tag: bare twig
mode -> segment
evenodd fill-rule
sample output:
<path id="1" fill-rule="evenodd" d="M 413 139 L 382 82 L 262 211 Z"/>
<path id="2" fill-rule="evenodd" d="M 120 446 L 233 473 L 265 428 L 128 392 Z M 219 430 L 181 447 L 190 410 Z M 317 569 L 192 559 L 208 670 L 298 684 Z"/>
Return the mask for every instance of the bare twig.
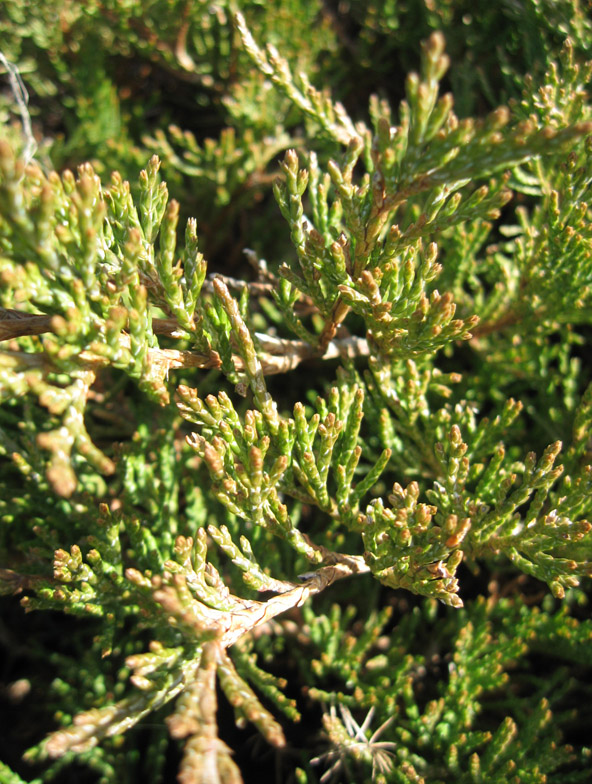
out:
<path id="1" fill-rule="evenodd" d="M 223 647 L 229 647 L 236 643 L 244 634 L 269 621 L 278 615 L 292 608 L 302 606 L 309 598 L 322 591 L 338 580 L 357 574 L 365 573 L 371 571 L 362 556 L 346 555 L 332 553 L 334 563 L 324 566 L 307 576 L 307 580 L 301 585 L 295 585 L 293 589 L 273 597 L 266 602 L 250 601 L 248 606 L 238 612 L 226 613 L 220 612 L 219 624 L 222 629 L 221 643 Z"/>
<path id="2" fill-rule="evenodd" d="M 26 143 L 21 155 L 26 165 L 29 164 L 33 158 L 37 149 L 37 144 L 33 134 L 30 116 L 28 109 L 28 102 L 29 98 L 28 93 L 18 70 L 15 66 L 7 60 L 4 54 L 0 50 L 0 61 L 7 70 L 8 77 L 12 92 L 21 117 L 23 133 Z"/>
<path id="3" fill-rule="evenodd" d="M 294 369 L 304 360 L 313 359 L 326 360 L 341 357 L 367 356 L 370 352 L 367 340 L 353 336 L 329 342 L 321 356 L 313 346 L 303 341 L 282 339 L 255 332 L 255 337 L 261 351 L 259 358 L 265 375 L 284 373 Z M 0 342 L 23 336 L 36 335 L 55 331 L 52 316 L 26 314 L 12 309 L 0 308 Z M 205 354 L 187 350 L 153 348 L 148 350 L 149 360 L 153 365 L 162 367 L 164 373 L 181 368 L 217 368 L 221 366 L 220 356 L 215 351 Z M 155 334 L 172 337 L 186 336 L 186 332 L 180 332 L 176 319 L 155 319 L 151 322 Z M 7 352 L 25 364 L 36 365 L 43 364 L 44 360 L 39 354 L 16 352 Z M 94 367 L 109 363 L 104 357 L 87 350 L 78 355 L 82 361 Z M 241 356 L 233 355 L 235 367 L 239 372 L 245 367 Z M 129 335 L 123 332 L 120 336 L 121 345 L 127 349 L 130 344 Z"/>

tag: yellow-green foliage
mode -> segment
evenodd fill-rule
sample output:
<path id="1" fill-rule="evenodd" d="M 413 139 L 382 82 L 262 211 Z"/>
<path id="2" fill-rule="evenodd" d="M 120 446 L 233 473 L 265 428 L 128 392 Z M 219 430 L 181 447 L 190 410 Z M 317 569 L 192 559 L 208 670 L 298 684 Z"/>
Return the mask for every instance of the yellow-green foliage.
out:
<path id="1" fill-rule="evenodd" d="M 205 784 L 267 781 L 534 784 L 587 781 L 590 767 L 589 725 L 592 468 L 590 464 L 592 293 L 592 137 L 590 21 L 576 0 L 511 3 L 246 1 L 7 2 L 0 9 L 0 60 L 7 77 L 0 98 L 0 584 L 6 615 L 2 633 L 0 781 L 14 784 L 80 780 L 113 784 L 131 782 Z M 274 747 L 275 756 L 235 731 L 234 722 Z"/>

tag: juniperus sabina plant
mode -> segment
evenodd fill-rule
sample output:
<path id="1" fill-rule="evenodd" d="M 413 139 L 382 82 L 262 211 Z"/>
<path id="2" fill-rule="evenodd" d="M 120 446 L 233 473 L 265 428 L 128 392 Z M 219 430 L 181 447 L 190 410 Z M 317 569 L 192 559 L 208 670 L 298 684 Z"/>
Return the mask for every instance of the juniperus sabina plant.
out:
<path id="1" fill-rule="evenodd" d="M 588 601 L 592 560 L 591 373 L 586 357 L 592 338 L 592 112 L 587 94 L 592 70 L 592 24 L 576 0 L 386 2 L 187 2 L 179 0 L 25 3 L 7 0 L 0 11 L 2 70 L 0 161 L 0 582 L 3 606 L 1 783 L 58 782 L 233 784 L 243 781 L 533 784 L 590 781 L 592 632 Z"/>

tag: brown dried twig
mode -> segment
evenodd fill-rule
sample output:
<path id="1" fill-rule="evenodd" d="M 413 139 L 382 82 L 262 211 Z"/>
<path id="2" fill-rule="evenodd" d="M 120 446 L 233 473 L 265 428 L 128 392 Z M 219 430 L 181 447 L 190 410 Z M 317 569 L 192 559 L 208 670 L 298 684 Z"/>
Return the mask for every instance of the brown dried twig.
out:
<path id="1" fill-rule="evenodd" d="M 341 357 L 367 356 L 370 352 L 368 343 L 365 339 L 352 336 L 330 341 L 321 355 L 313 346 L 303 341 L 283 339 L 255 332 L 255 337 L 262 352 L 259 357 L 264 374 L 269 375 L 287 372 L 294 369 L 304 360 L 313 359 L 326 360 Z M 24 336 L 37 335 L 56 331 L 52 316 L 27 314 L 16 310 L 0 308 L 0 342 Z M 192 367 L 208 369 L 221 367 L 220 357 L 215 351 L 205 354 L 189 350 L 154 348 L 148 350 L 150 362 L 165 373 L 175 369 Z M 182 336 L 176 320 L 154 318 L 151 323 L 155 334 L 171 337 Z M 94 367 L 105 364 L 109 361 L 87 349 L 78 356 L 83 362 Z M 20 352 L 9 352 L 25 364 L 38 365 L 43 362 L 39 355 Z M 233 355 L 236 371 L 241 371 L 244 367 L 243 359 L 237 355 Z M 120 340 L 122 347 L 129 347 L 130 338 L 126 333 L 121 333 Z"/>

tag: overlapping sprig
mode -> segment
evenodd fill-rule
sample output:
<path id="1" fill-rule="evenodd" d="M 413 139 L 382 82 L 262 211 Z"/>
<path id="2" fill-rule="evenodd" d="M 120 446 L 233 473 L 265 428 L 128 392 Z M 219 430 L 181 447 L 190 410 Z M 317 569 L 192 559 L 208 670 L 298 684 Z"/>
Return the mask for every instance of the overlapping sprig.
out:
<path id="1" fill-rule="evenodd" d="M 550 681 L 548 676 L 534 682 L 529 711 L 521 711 L 519 698 L 506 688 L 510 671 L 520 669 L 529 653 L 555 650 L 565 663 L 588 659 L 589 621 L 568 620 L 564 611 L 532 613 L 525 605 L 500 598 L 494 608 L 484 600 L 469 603 L 461 615 L 455 612 L 432 640 L 428 656 L 413 650 L 409 642 L 435 628 L 436 604 L 432 599 L 403 616 L 388 636 L 381 638 L 386 616 L 355 619 L 355 610 L 328 612 L 322 625 L 310 612 L 312 650 L 327 650 L 327 655 L 310 665 L 303 661 L 309 679 L 340 678 L 344 689 L 311 688 L 309 694 L 326 707 L 327 749 L 313 763 L 325 770 L 324 781 L 331 781 L 329 772 L 338 760 L 351 775 L 370 776 L 373 770 L 377 781 L 395 781 L 408 784 L 422 780 L 445 781 L 450 771 L 464 784 L 472 784 L 484 779 L 498 783 L 528 781 L 542 784 L 553 771 L 562 776 L 563 766 L 575 760 L 572 748 L 561 744 L 550 706 L 561 702 L 569 687 L 562 667 Z M 376 769 L 376 756 L 388 749 L 384 770 Z M 363 732 L 356 731 L 353 716 L 365 717 Z M 350 657 L 354 648 L 358 654 L 354 674 Z M 435 686 L 436 694 L 426 701 L 424 695 Z M 577 782 L 585 780 L 585 774 L 575 774 Z M 383 729 L 374 735 L 368 725 Z M 354 620 L 358 628 L 355 637 L 352 632 Z M 440 677 L 444 668 L 449 676 Z"/>
<path id="2" fill-rule="evenodd" d="M 301 156 L 289 149 L 274 191 L 294 248 L 279 270 L 274 303 L 297 341 L 255 332 L 250 326 L 252 311 L 266 324 L 246 285 L 237 299 L 221 275 L 208 281 L 193 219 L 187 222 L 184 244 L 178 240 L 179 207 L 159 180 L 156 157 L 139 176 L 138 197 L 117 173 L 105 189 L 92 168 L 46 176 L 38 165 L 25 168 L 5 143 L 0 146 L 1 272 L 6 288 L 2 338 L 14 340 L 0 356 L 0 388 L 5 398 L 43 407 L 52 416 L 31 441 L 32 417 L 27 417 L 20 442 L 2 434 L 0 447 L 26 477 L 74 502 L 67 511 L 92 518 L 92 500 L 77 493 L 87 465 L 113 480 L 96 529 L 64 547 L 56 531 L 35 530 L 53 559 L 52 575 L 2 569 L 0 580 L 6 590 L 26 589 L 25 609 L 56 609 L 101 620 L 105 656 L 117 651 L 116 638 L 131 617 L 153 641 L 118 651 L 135 692 L 90 705 L 31 752 L 30 760 L 86 752 L 178 697 L 167 723 L 172 737 L 186 740 L 180 779 L 189 782 L 238 782 L 240 775 L 216 728 L 216 682 L 233 706 L 239 727 L 250 720 L 273 746 L 285 745 L 282 728 L 257 695 L 256 688 L 290 718 L 298 716 L 296 705 L 282 693 L 286 683 L 261 671 L 252 652 L 256 634 L 344 577 L 359 576 L 460 608 L 463 603 L 457 573 L 460 563 L 507 558 L 518 570 L 546 582 L 558 599 L 592 573 L 589 548 L 591 477 L 588 455 L 589 389 L 574 410 L 573 440 L 566 450 L 566 476 L 556 462 L 562 445 L 556 440 L 537 457 L 503 445 L 522 408 L 510 397 L 490 422 L 466 399 L 435 409 L 433 395 L 450 398 L 462 374 L 437 370 L 434 357 L 465 340 L 479 353 L 491 334 L 536 319 L 585 321 L 589 279 L 588 144 L 579 143 L 592 129 L 581 100 L 582 76 L 568 59 L 563 83 L 554 70 L 527 117 L 517 124 L 503 107 L 482 121 L 458 120 L 438 86 L 447 66 L 442 35 L 434 34 L 424 47 L 421 76 L 410 74 L 396 124 L 386 102 L 371 101 L 371 127 L 352 121 L 341 104 L 293 73 L 276 48 L 261 49 L 238 13 L 236 27 L 249 57 L 322 136 L 323 144 Z M 438 697 L 419 707 L 414 688 L 423 665 L 400 653 L 420 622 L 417 611 L 393 633 L 394 647 L 379 643 L 391 611 L 369 614 L 357 639 L 349 627 L 354 614 L 335 610 L 306 632 L 306 642 L 321 651 L 306 667 L 316 678 L 341 677 L 347 693 L 310 690 L 310 697 L 342 705 L 325 713 L 327 736 L 344 768 L 379 764 L 378 775 L 394 773 L 404 783 L 442 775 L 433 760 L 463 781 L 535 781 L 571 757 L 565 749 L 534 763 L 557 743 L 546 701 L 538 700 L 529 717 L 508 718 L 487 731 L 475 726 L 482 693 L 502 687 L 505 669 L 522 656 L 533 633 L 545 643 L 559 635 L 555 617 L 516 619 L 512 634 L 498 616 L 496 640 L 485 602 L 476 602 L 465 625 L 457 619 L 447 681 Z M 224 390 L 202 396 L 189 379 L 177 389 L 177 408 L 196 429 L 187 435 L 175 413 L 168 424 L 179 431 L 161 441 L 161 477 L 127 444 L 108 457 L 92 442 L 83 420 L 96 375 L 103 367 L 125 372 L 155 404 L 169 404 L 169 373 L 177 368 L 215 367 L 250 401 L 244 406 Z M 229 131 L 219 147 L 172 132 L 190 154 L 173 162 L 188 176 L 212 176 L 212 164 L 226 167 L 215 179 L 221 204 L 286 144 L 283 136 L 267 151 L 237 148 Z M 497 266 L 485 325 L 474 314 L 488 293 L 474 259 L 510 195 L 506 185 L 515 182 L 544 199 L 540 211 L 522 212 L 516 240 L 491 252 Z M 344 367 L 324 394 L 280 409 L 265 376 L 313 358 L 339 357 Z M 176 518 L 191 520 L 191 487 L 208 474 L 210 503 L 190 536 Z M 366 735 L 372 716 L 357 724 L 351 712 L 357 706 L 379 711 L 385 736 Z M 578 145 L 550 182 L 544 156 L 565 156 L 569 144 Z M 183 342 L 180 350 L 159 347 L 158 333 Z M 541 123 L 535 112 L 547 118 L 555 103 L 561 107 L 560 121 Z M 177 56 L 192 69 L 182 38 Z M 590 629 L 575 623 L 576 644 Z M 236 589 L 229 561 L 246 585 Z M 434 617 L 433 605 L 426 603 L 421 621 Z M 499 280 L 512 282 L 504 302 Z M 185 496 L 172 489 L 182 474 Z M 354 362 L 370 355 L 366 373 Z M 515 251 L 517 271 L 503 254 Z M 264 555 L 280 546 L 283 559 Z"/>
<path id="3" fill-rule="evenodd" d="M 451 292 L 441 294 L 429 285 L 440 273 L 435 243 L 422 248 L 422 241 L 470 220 L 476 224 L 497 217 L 511 195 L 505 186 L 508 175 L 475 188 L 477 181 L 544 154 L 560 153 L 592 130 L 580 111 L 579 122 L 562 129 L 552 125 L 538 126 L 532 117 L 512 126 L 510 111 L 503 106 L 482 122 L 457 121 L 449 94 L 438 98 L 438 84 L 447 67 L 442 38 L 434 34 L 424 48 L 421 77 L 413 73 L 406 82 L 407 100 L 401 103 L 399 125 L 394 126 L 389 105 L 375 99 L 371 105 L 374 129 L 352 124 L 342 108 L 306 85 L 297 90 L 284 61 L 271 49 L 266 56 L 249 37 L 239 16 L 237 22 L 252 58 L 264 73 L 268 73 L 303 111 L 314 117 L 320 126 L 341 148 L 322 172 L 314 152 L 309 155 L 308 169 L 301 169 L 295 151 L 288 152 L 283 163 L 285 177 L 276 187 L 276 198 L 290 227 L 297 258 L 282 267 L 281 273 L 287 283 L 281 285 L 276 298 L 289 323 L 304 339 L 315 340 L 294 317 L 295 287 L 320 312 L 324 322 L 316 341 L 322 350 L 352 310 L 363 318 L 372 341 L 382 355 L 406 357 L 431 353 L 454 340 L 470 338 L 478 318 L 454 319 L 456 307 Z M 303 199 L 308 190 L 312 215 L 305 215 Z"/>

